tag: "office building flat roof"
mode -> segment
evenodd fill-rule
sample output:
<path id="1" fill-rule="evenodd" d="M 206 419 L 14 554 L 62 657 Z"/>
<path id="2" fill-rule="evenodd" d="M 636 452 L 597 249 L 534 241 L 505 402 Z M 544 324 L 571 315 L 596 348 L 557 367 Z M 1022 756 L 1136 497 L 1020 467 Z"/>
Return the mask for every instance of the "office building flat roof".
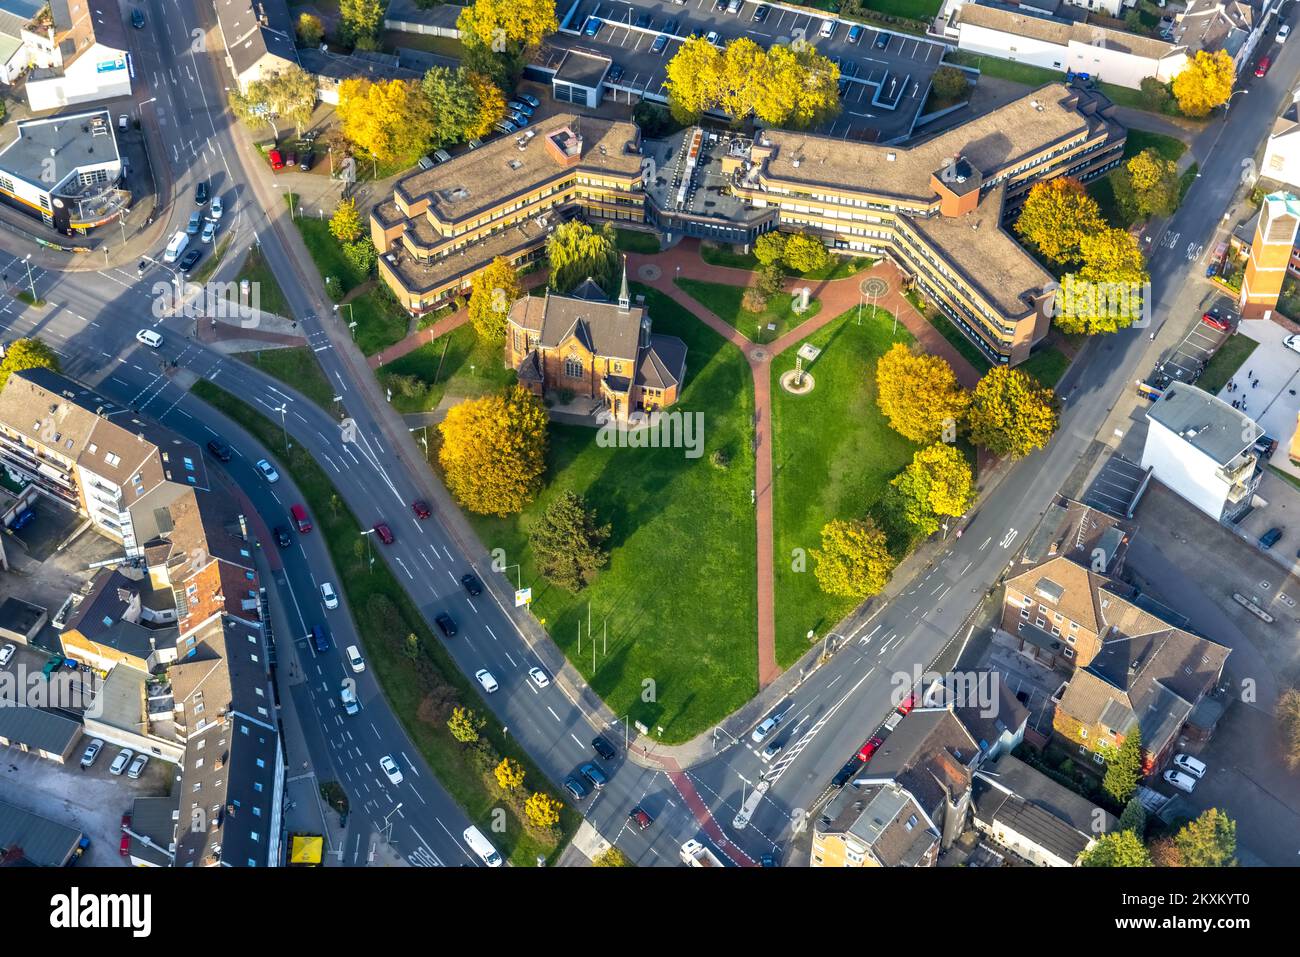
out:
<path id="1" fill-rule="evenodd" d="M 77 169 L 119 162 L 120 158 L 109 110 L 98 111 L 33 120 L 21 121 L 17 124 L 14 139 L 0 150 L 0 169 L 47 191 Z M 49 175 L 51 159 L 53 163 L 53 181 Z"/>
<path id="2" fill-rule="evenodd" d="M 1219 465 L 1226 465 L 1256 442 L 1264 432 L 1251 418 L 1215 396 L 1189 384 L 1173 383 L 1147 411 L 1147 417 L 1175 434 Z"/>

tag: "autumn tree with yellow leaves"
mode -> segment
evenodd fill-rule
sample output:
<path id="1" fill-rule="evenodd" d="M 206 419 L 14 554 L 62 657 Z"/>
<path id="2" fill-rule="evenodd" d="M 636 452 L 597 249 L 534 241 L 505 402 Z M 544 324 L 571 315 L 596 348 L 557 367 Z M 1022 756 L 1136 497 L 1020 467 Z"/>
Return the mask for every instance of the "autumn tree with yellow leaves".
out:
<path id="1" fill-rule="evenodd" d="M 886 505 L 896 517 L 902 527 L 919 536 L 929 536 L 938 531 L 944 519 L 962 516 L 973 500 L 973 474 L 967 458 L 953 444 L 935 443 L 915 453 L 910 464 L 892 480 L 890 489 L 886 496 Z"/>
<path id="2" fill-rule="evenodd" d="M 881 591 L 887 583 L 896 563 L 889 550 L 885 533 L 878 528 L 871 518 L 861 520 L 833 520 L 825 524 L 821 531 L 822 548 L 810 550 L 815 562 L 815 576 L 822 591 L 828 594 L 860 601 Z"/>
<path id="3" fill-rule="evenodd" d="M 1033 186 L 1017 218 L 1014 228 L 1016 233 L 1050 261 L 1059 265 L 1069 265 L 1082 260 L 1082 238 L 1103 227 L 1105 223 L 1096 200 L 1087 194 L 1079 181 L 1068 177 L 1057 177 Z"/>
<path id="4" fill-rule="evenodd" d="M 521 511 L 538 493 L 545 468 L 548 414 L 540 399 L 522 386 L 514 386 L 505 392 L 466 400 L 451 408 L 439 428 L 443 440 L 438 457 L 448 489 L 462 506 L 476 513 L 505 517 Z"/>
<path id="5" fill-rule="evenodd" d="M 1235 71 L 1232 57 L 1225 50 L 1218 50 L 1211 53 L 1200 49 L 1172 82 L 1172 89 L 1180 110 L 1189 117 L 1204 117 L 1214 108 L 1227 102 L 1231 95 Z"/>
<path id="6" fill-rule="evenodd" d="M 536 792 L 527 799 L 524 808 L 525 814 L 529 822 L 535 827 L 541 829 L 550 829 L 559 823 L 560 817 L 559 813 L 562 807 L 560 802 L 541 792 Z"/>
<path id="7" fill-rule="evenodd" d="M 911 350 L 903 343 L 895 343 L 878 361 L 876 366 L 877 404 L 894 430 L 912 442 L 929 443 L 941 440 L 954 441 L 956 428 L 970 406 L 970 394 L 960 386 L 950 365 L 941 357 Z"/>
<path id="8" fill-rule="evenodd" d="M 997 365 L 984 375 L 975 389 L 967 419 L 972 441 L 1000 457 L 1020 458 L 1046 445 L 1057 427 L 1058 417 L 1055 394 L 1022 370 Z"/>
<path id="9" fill-rule="evenodd" d="M 503 257 L 496 257 L 487 267 L 473 278 L 468 307 L 470 322 L 481 340 L 498 343 L 504 339 L 509 312 L 512 305 L 524 294 L 517 270 Z"/>
<path id="10" fill-rule="evenodd" d="M 343 134 L 361 149 L 385 161 L 416 157 L 426 149 L 432 140 L 435 128 L 435 115 L 431 104 L 416 82 L 399 80 L 375 82 L 362 78 L 345 79 L 340 85 L 337 112 L 340 118 Z"/>

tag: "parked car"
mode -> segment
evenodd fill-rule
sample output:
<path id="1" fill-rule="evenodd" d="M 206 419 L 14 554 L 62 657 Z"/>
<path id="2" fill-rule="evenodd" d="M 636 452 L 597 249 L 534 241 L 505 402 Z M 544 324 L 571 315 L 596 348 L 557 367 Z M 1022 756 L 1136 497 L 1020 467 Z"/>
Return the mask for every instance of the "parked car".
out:
<path id="1" fill-rule="evenodd" d="M 417 500 L 412 503 L 412 509 L 417 518 L 423 520 L 429 518 L 431 514 L 431 509 L 425 501 L 421 500 Z"/>
<path id="2" fill-rule="evenodd" d="M 1203 777 L 1207 770 L 1207 765 L 1198 759 L 1184 753 L 1178 753 L 1173 759 L 1173 763 L 1182 771 L 1199 780 Z"/>
<path id="3" fill-rule="evenodd" d="M 528 673 L 530 678 L 539 689 L 543 689 L 549 686 L 550 683 L 549 678 L 543 670 L 539 667 L 531 667 Z"/>
<path id="4" fill-rule="evenodd" d="M 495 124 L 494 127 L 497 131 L 508 135 L 517 131 L 518 127 L 513 123 L 508 120 L 503 119 Z"/>
<path id="5" fill-rule="evenodd" d="M 678 30 L 680 26 L 680 22 L 676 17 L 666 22 L 663 29 L 665 34 L 675 36 L 680 36 Z"/>
<path id="6" fill-rule="evenodd" d="M 611 761 L 615 760 L 617 756 L 617 752 L 613 745 L 602 736 L 597 736 L 592 740 L 591 745 L 594 751 L 603 759 L 607 761 Z"/>
<path id="7" fill-rule="evenodd" d="M 597 36 L 602 25 L 602 21 L 598 18 L 594 17 L 589 17 L 583 29 L 583 35 L 589 38 Z"/>
<path id="8" fill-rule="evenodd" d="M 1266 531 L 1259 539 L 1258 544 L 1261 549 L 1268 550 L 1279 541 L 1283 533 L 1283 529 L 1279 527 L 1273 527 Z"/>
<path id="9" fill-rule="evenodd" d="M 1264 458 L 1270 458 L 1276 450 L 1278 446 L 1278 440 L 1268 435 L 1262 435 L 1255 443 L 1253 447 L 1254 451 Z"/>
<path id="10" fill-rule="evenodd" d="M 380 758 L 380 765 L 385 774 L 393 785 L 399 785 L 403 780 L 403 775 L 395 761 L 388 754 Z"/>
<path id="11" fill-rule="evenodd" d="M 621 79 L 625 72 L 625 68 L 619 64 L 612 64 L 609 71 L 608 80 L 609 82 L 616 83 Z"/>
<path id="12" fill-rule="evenodd" d="M 16 652 L 16 647 L 12 644 L 6 644 L 0 651 L 0 666 L 7 665 Z"/>
<path id="13" fill-rule="evenodd" d="M 323 582 L 320 587 L 323 603 L 327 609 L 336 609 L 339 605 L 339 600 L 334 588 L 330 582 Z"/>
<path id="14" fill-rule="evenodd" d="M 210 453 L 221 462 L 226 463 L 230 462 L 232 457 L 233 451 L 230 445 L 218 438 L 214 438 L 207 443 L 207 448 Z"/>
<path id="15" fill-rule="evenodd" d="M 123 833 L 119 843 L 119 849 L 121 857 L 129 857 L 130 853 L 131 836 L 127 833 Z"/>
<path id="16" fill-rule="evenodd" d="M 720 43 L 720 36 L 718 32 L 714 31 L 707 31 L 705 39 L 706 37 L 707 42 L 716 46 Z"/>
<path id="17" fill-rule="evenodd" d="M 475 575 L 468 573 L 461 577 L 461 582 L 467 593 L 471 597 L 478 597 L 482 592 L 482 585 Z"/>
<path id="18" fill-rule="evenodd" d="M 648 29 L 651 25 L 653 21 L 653 16 L 647 12 L 640 15 L 635 22 L 636 27 L 644 29 Z"/>
<path id="19" fill-rule="evenodd" d="M 493 675 L 485 669 L 479 669 L 475 674 L 476 679 L 483 688 L 486 693 L 494 693 L 498 690 L 499 686 Z"/>
<path id="20" fill-rule="evenodd" d="M 435 618 L 435 623 L 446 638 L 454 637 L 457 633 L 457 625 L 450 615 L 445 612 L 441 612 Z"/>
<path id="21" fill-rule="evenodd" d="M 1282 341 L 1283 346 L 1288 349 L 1295 352 L 1300 353 L 1300 334 L 1293 334 L 1284 338 Z"/>
<path id="22" fill-rule="evenodd" d="M 876 49 L 884 50 L 888 48 L 890 38 L 890 34 L 883 32 L 878 32 L 874 45 Z"/>
<path id="23" fill-rule="evenodd" d="M 209 185 L 206 180 L 198 182 L 195 192 L 195 202 L 199 207 L 206 205 L 209 199 Z"/>
<path id="24" fill-rule="evenodd" d="M 264 459 L 260 459 L 254 465 L 268 483 L 274 483 L 278 481 L 279 477 L 278 473 L 268 460 Z"/>
<path id="25" fill-rule="evenodd" d="M 137 754 L 131 763 L 127 773 L 128 778 L 134 780 L 139 780 L 148 761 L 148 755 L 144 754 Z"/>
<path id="26" fill-rule="evenodd" d="M 109 770 L 112 775 L 118 776 L 122 774 L 134 756 L 134 752 L 129 749 L 122 749 L 115 758 L 110 766 Z"/>
<path id="27" fill-rule="evenodd" d="M 849 782 L 862 766 L 862 762 L 855 756 L 846 763 L 835 775 L 832 779 L 832 785 L 838 788 L 842 787 Z"/>
<path id="28" fill-rule="evenodd" d="M 629 813 L 628 818 L 638 829 L 643 831 L 649 828 L 653 823 L 653 817 L 644 809 L 638 805 L 633 808 Z"/>
<path id="29" fill-rule="evenodd" d="M 195 212 L 190 215 L 186 228 L 186 235 L 195 235 L 199 234 L 203 226 L 203 219 L 201 213 Z"/>
<path id="30" fill-rule="evenodd" d="M 298 154 L 296 150 L 289 150 L 285 157 L 287 166 L 293 168 L 298 166 Z"/>
<path id="31" fill-rule="evenodd" d="M 576 800 L 581 800 L 590 792 L 586 786 L 576 775 L 570 774 L 563 782 L 562 787 Z"/>
<path id="32" fill-rule="evenodd" d="M 373 525 L 373 530 L 382 543 L 386 545 L 394 544 L 395 538 L 389 526 L 386 523 L 380 522 Z"/>
<path id="33" fill-rule="evenodd" d="M 1256 67 L 1254 74 L 1257 78 L 1263 78 L 1267 73 L 1271 65 L 1271 58 L 1268 56 L 1263 56 L 1259 61 Z"/>
<path id="34" fill-rule="evenodd" d="M 909 694 L 907 698 L 899 705 L 897 709 L 898 713 L 904 716 L 908 715 L 915 706 L 916 700 L 915 692 Z"/>
<path id="35" fill-rule="evenodd" d="M 282 153 L 276 149 L 272 149 L 267 154 L 271 167 L 273 171 L 278 171 L 284 169 L 285 163 Z"/>
<path id="36" fill-rule="evenodd" d="M 89 743 L 83 752 L 80 762 L 83 768 L 88 768 L 92 766 L 100 753 L 104 746 L 104 742 L 100 739 L 96 738 Z"/>
<path id="37" fill-rule="evenodd" d="M 301 171 L 309 171 L 312 167 L 314 163 L 314 152 L 311 150 L 305 150 L 302 154 L 298 165 Z"/>
<path id="38" fill-rule="evenodd" d="M 1180 771 L 1171 769 L 1164 772 L 1163 779 L 1169 784 L 1177 789 L 1189 794 L 1193 792 L 1197 780 Z"/>
<path id="39" fill-rule="evenodd" d="M 201 248 L 195 248 L 188 251 L 180 260 L 178 264 L 178 268 L 183 275 L 188 275 L 192 270 L 202 256 L 202 252 Z"/>
<path id="40" fill-rule="evenodd" d="M 204 243 L 210 243 L 214 240 L 218 224 L 212 220 L 208 220 L 203 226 L 200 240 Z"/>
<path id="41" fill-rule="evenodd" d="M 765 21 L 770 9 L 766 4 L 758 4 L 752 16 L 752 22 L 761 23 Z"/>
<path id="42" fill-rule="evenodd" d="M 668 36 L 661 34 L 653 42 L 649 50 L 653 54 L 659 55 L 663 53 L 668 43 Z"/>
<path id="43" fill-rule="evenodd" d="M 870 761 L 871 758 L 883 743 L 883 739 L 878 736 L 875 736 L 868 740 L 859 751 L 857 754 L 857 759 L 864 764 Z"/>
<path id="44" fill-rule="evenodd" d="M 531 117 L 534 112 L 534 108 L 527 104 L 519 100 L 512 100 L 507 103 L 507 109 L 512 112 L 518 113 L 527 117 Z"/>
<path id="45" fill-rule="evenodd" d="M 755 743 L 762 743 L 771 732 L 779 723 L 781 719 L 779 715 L 768 717 L 757 726 L 751 735 L 751 740 Z"/>
<path id="46" fill-rule="evenodd" d="M 1204 312 L 1202 318 L 1202 322 L 1220 331 L 1228 331 L 1231 327 L 1230 322 L 1222 316 L 1217 308 Z"/>
<path id="47" fill-rule="evenodd" d="M 862 26 L 854 24 L 856 25 L 851 26 L 846 37 L 848 43 L 853 44 L 857 44 L 864 30 Z"/>
<path id="48" fill-rule="evenodd" d="M 819 33 L 821 38 L 826 39 L 833 37 L 836 27 L 836 22 L 829 19 L 822 21 Z"/>

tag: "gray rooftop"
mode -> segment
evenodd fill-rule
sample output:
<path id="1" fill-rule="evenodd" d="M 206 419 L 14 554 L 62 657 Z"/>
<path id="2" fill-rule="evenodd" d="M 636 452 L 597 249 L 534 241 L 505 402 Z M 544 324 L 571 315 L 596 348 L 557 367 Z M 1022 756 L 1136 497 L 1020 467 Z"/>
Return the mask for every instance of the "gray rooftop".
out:
<path id="1" fill-rule="evenodd" d="M 20 848 L 26 860 L 34 865 L 55 867 L 64 866 L 83 835 L 80 830 L 0 801 L 0 849 L 5 850 Z"/>
<path id="2" fill-rule="evenodd" d="M 1235 409 L 1228 403 L 1194 386 L 1183 383 L 1173 383 L 1147 411 L 1148 419 L 1179 435 L 1190 445 L 1219 465 L 1226 465 L 1251 446 L 1263 434 L 1263 430 L 1247 415 Z"/>
<path id="3" fill-rule="evenodd" d="M 1074 829 L 1092 834 L 1094 817 L 1100 810 L 1104 833 L 1113 829 L 1118 824 L 1113 815 L 1099 808 L 1085 797 L 1060 785 L 1031 766 L 1009 754 L 1004 754 L 996 761 L 985 764 L 975 775 L 993 782 L 1071 825 Z"/>
<path id="4" fill-rule="evenodd" d="M 64 755 L 83 731 L 81 725 L 77 722 L 52 712 L 39 709 L 5 704 L 0 707 L 0 735 L 12 744 L 21 744 L 32 750 L 40 750 L 51 754 Z"/>
<path id="5" fill-rule="evenodd" d="M 80 168 L 120 162 L 110 111 L 100 110 L 91 112 L 18 122 L 14 139 L 0 150 L 0 170 L 42 189 L 53 192 L 47 172 L 49 159 L 54 161 L 55 188 Z"/>

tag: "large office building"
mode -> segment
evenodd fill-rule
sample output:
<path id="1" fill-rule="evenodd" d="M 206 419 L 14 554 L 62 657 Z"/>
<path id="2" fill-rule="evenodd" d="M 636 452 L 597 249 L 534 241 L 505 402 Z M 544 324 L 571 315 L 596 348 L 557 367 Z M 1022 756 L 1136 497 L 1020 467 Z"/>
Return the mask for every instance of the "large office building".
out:
<path id="1" fill-rule="evenodd" d="M 580 212 L 594 220 L 643 221 L 645 217 L 639 130 L 634 124 L 560 114 L 541 121 L 516 137 L 502 137 L 451 161 L 412 173 L 398 182 L 392 199 L 375 206 L 370 219 L 372 239 L 380 252 L 379 272 L 406 308 L 414 314 L 426 313 L 469 289 L 472 277 L 499 255 L 520 266 L 538 255 L 554 225 Z"/>

